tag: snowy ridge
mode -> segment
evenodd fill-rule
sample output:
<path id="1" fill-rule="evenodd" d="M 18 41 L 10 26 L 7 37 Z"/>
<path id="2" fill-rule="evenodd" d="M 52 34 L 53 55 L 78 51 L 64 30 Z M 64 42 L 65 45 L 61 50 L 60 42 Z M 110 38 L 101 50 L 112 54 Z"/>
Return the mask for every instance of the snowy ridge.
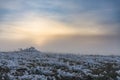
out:
<path id="1" fill-rule="evenodd" d="M 33 48 L 32 49 L 28 49 L 12 52 L 0 52 L 0 80 L 120 80 L 120 56 L 102 56 L 82 55 L 64 54 L 54 54 L 44 53 L 40 52 Z"/>

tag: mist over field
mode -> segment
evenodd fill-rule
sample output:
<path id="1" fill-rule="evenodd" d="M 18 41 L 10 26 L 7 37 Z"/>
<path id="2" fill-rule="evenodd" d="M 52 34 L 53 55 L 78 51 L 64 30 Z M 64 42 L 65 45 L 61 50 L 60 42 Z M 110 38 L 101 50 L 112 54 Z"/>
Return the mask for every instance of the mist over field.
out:
<path id="1" fill-rule="evenodd" d="M 75 36 L 70 37 L 72 36 L 56 36 L 56 38 L 55 39 L 51 39 L 45 44 L 41 46 L 41 45 L 32 44 L 30 41 L 4 41 L 6 40 L 2 41 L 0 40 L 2 42 L 0 46 L 0 51 L 9 51 L 18 50 L 20 48 L 24 48 L 32 46 L 34 46 L 41 51 L 45 52 L 62 53 L 62 54 L 67 53 L 80 54 L 87 55 L 85 54 L 100 55 L 119 55 L 120 51 L 120 39 L 116 37 L 110 37 L 112 36 L 104 37 L 98 36 L 100 37 L 96 36 L 89 37 L 87 36 L 88 37 L 82 36 L 77 36 L 73 35 Z M 7 44 L 4 44 L 5 43 Z"/>
<path id="2" fill-rule="evenodd" d="M 120 0 L 0 0 L 0 80 L 120 80 Z"/>
<path id="3" fill-rule="evenodd" d="M 93 54 L 117 55 L 119 55 L 120 51 L 120 45 L 119 47 L 120 39 L 120 35 L 119 37 L 120 31 L 120 18 L 119 14 L 120 12 L 119 5 L 120 1 L 118 0 L 102 0 L 98 1 L 94 0 L 88 1 L 89 0 L 82 1 L 84 0 L 69 0 L 63 1 L 65 0 L 51 0 L 53 1 L 45 0 L 47 1 L 39 0 L 34 1 L 32 0 L 15 0 L 17 1 L 9 0 L 0 0 L 0 51 L 11 51 L 16 50 L 19 48 L 24 48 L 32 46 L 34 46 L 41 51 L 48 52 L 66 53 Z"/>

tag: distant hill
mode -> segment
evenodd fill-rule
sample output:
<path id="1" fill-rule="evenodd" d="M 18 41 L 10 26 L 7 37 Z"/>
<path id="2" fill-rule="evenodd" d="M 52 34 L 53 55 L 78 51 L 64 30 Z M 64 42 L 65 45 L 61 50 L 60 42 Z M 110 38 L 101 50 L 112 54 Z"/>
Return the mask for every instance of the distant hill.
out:
<path id="1" fill-rule="evenodd" d="M 41 52 L 39 51 L 34 47 L 30 47 L 30 48 L 23 49 L 21 48 L 19 49 L 21 53 L 22 52 Z"/>

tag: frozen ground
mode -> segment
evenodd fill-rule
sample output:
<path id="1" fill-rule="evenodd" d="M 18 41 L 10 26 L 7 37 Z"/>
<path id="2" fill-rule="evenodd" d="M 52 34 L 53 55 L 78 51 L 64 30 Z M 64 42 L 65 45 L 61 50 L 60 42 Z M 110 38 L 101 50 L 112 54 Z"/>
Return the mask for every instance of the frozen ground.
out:
<path id="1" fill-rule="evenodd" d="M 20 51 L 8 52 L 0 52 L 0 80 L 120 80 L 120 56 L 107 56 L 93 55 L 95 56 L 89 55 L 81 55 L 63 54 L 58 54 L 44 53 L 40 52 L 33 48 L 28 48 L 30 49 L 21 49 Z"/>

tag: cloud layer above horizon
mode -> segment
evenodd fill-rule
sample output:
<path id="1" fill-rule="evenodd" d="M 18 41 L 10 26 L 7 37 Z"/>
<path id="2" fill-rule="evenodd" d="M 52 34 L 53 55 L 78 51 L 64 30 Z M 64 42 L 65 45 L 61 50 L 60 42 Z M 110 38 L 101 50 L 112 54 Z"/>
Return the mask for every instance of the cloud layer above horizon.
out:
<path id="1" fill-rule="evenodd" d="M 1 24 L 0 28 L 6 26 L 14 24 L 12 23 L 16 24 L 15 21 L 20 22 L 25 20 L 27 16 L 27 18 L 31 16 L 33 17 L 31 19 L 35 18 L 39 18 L 43 17 L 48 18 L 51 20 L 58 21 L 64 24 L 69 24 L 68 28 L 69 27 L 72 27 L 80 29 L 86 29 L 90 28 L 90 29 L 103 31 L 103 34 L 105 30 L 107 34 L 116 34 L 120 31 L 116 31 L 119 29 L 120 16 L 119 15 L 120 11 L 119 6 L 120 1 L 118 0 L 102 0 L 98 1 L 94 0 L 64 0 L 51 0 L 53 1 L 48 0 L 42 1 L 44 0 L 35 0 L 37 1 L 29 0 L 0 0 L 0 24 Z"/>
<path id="2" fill-rule="evenodd" d="M 115 36 L 119 37 L 120 31 L 120 7 L 119 9 L 120 0 L 72 0 L 0 0 L 0 43 L 6 42 L 3 42 L 9 40 L 7 41 L 23 42 L 27 41 L 27 40 L 32 43 L 28 45 L 36 44 L 39 45 L 43 45 L 43 46 L 49 42 L 49 40 L 54 39 L 58 36 L 64 35 L 63 36 L 69 35 L 68 36 L 72 35 L 71 37 L 74 35 L 91 36 L 95 35 L 110 36 Z"/>

